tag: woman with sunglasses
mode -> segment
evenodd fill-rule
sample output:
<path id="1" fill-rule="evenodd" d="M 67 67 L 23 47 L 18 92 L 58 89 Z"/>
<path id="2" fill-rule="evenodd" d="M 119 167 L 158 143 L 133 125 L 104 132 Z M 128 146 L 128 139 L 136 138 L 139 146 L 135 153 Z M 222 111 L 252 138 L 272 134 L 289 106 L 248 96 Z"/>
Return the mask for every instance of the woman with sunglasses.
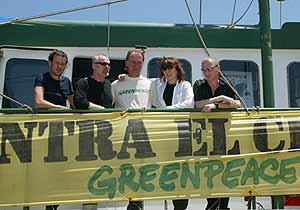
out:
<path id="1" fill-rule="evenodd" d="M 181 64 L 177 58 L 171 57 L 163 57 L 160 62 L 160 78 L 154 79 L 153 81 L 156 93 L 154 94 L 156 97 L 154 104 L 157 108 L 177 109 L 186 108 L 194 108 L 194 96 L 192 87 L 190 83 L 185 80 L 185 76 L 184 71 Z"/>
<path id="2" fill-rule="evenodd" d="M 177 109 L 186 108 L 194 108 L 194 96 L 192 87 L 190 83 L 185 80 L 185 76 L 184 71 L 181 64 L 177 58 L 171 57 L 163 57 L 160 61 L 160 77 L 153 80 L 154 85 L 156 93 L 154 94 L 156 97 L 154 104 L 157 108 Z M 174 210 L 185 210 L 188 205 L 188 199 L 179 199 L 177 200 L 173 200 Z"/>

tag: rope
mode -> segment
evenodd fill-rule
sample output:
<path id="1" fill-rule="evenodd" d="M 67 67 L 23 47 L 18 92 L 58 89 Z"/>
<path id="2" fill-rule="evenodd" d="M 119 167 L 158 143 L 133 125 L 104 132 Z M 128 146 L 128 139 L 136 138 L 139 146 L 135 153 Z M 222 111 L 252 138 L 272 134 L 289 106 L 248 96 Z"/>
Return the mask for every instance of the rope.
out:
<path id="1" fill-rule="evenodd" d="M 22 104 L 22 103 L 10 97 L 5 95 L 1 92 L 0 91 L 0 96 L 2 96 L 4 98 L 8 99 L 8 100 L 13 102 L 21 107 L 21 108 L 25 108 L 32 113 L 34 113 L 30 106 L 26 104 Z"/>
<path id="2" fill-rule="evenodd" d="M 187 6 L 188 11 L 193 23 L 195 29 L 196 29 L 199 39 L 200 39 L 203 46 L 207 55 L 207 56 L 211 57 L 211 54 L 208 49 L 200 32 L 196 24 L 195 23 L 192 13 L 190 9 L 190 7 L 187 1 L 188 0 L 185 0 L 186 8 Z M 245 102 L 244 101 L 233 86 L 231 84 L 225 77 L 223 73 L 220 70 L 219 73 L 222 78 L 223 78 L 226 83 L 236 95 L 241 102 L 247 113 L 247 115 L 250 115 L 249 111 Z"/>
<path id="3" fill-rule="evenodd" d="M 92 8 L 108 5 L 122 2 L 127 1 L 129 0 L 114 0 L 116 1 L 112 1 L 104 3 L 100 3 L 86 6 L 74 8 L 64 10 L 56 11 L 58 12 L 48 13 L 42 14 L 34 16 L 22 18 L 17 18 L 13 20 L 1 23 L 0 22 L 0 26 L 5 25 L 7 25 L 15 23 L 22 22 L 30 20 L 36 19 L 53 16 L 61 14 L 70 13 L 70 12 L 79 11 Z"/>
<path id="4" fill-rule="evenodd" d="M 200 32 L 196 24 L 194 19 L 189 5 L 187 1 L 188 0 L 185 0 L 186 8 L 187 6 L 188 11 L 193 23 L 194 27 L 196 30 L 198 36 L 204 48 L 207 55 L 207 56 L 211 56 L 211 54 L 208 49 Z"/>
<path id="5" fill-rule="evenodd" d="M 250 113 L 246 104 L 242 98 L 236 90 L 226 78 L 222 72 L 220 71 L 219 70 L 219 74 L 226 83 L 231 89 L 241 102 L 247 113 L 247 115 L 250 115 Z"/>

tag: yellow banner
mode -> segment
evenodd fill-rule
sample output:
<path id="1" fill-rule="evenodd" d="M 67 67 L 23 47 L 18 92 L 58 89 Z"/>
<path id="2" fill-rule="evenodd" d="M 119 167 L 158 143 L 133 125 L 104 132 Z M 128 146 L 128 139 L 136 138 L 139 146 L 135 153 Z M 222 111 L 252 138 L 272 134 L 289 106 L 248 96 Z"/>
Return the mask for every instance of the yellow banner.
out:
<path id="1" fill-rule="evenodd" d="M 0 206 L 75 203 L 128 200 L 167 199 L 202 197 L 221 197 L 230 196 L 300 194 L 300 111 L 262 111 L 248 115 L 244 112 L 216 112 L 212 113 L 190 112 L 138 112 L 90 113 L 80 114 L 76 113 L 36 114 L 0 114 L 0 133 L 1 137 L 0 162 Z"/>

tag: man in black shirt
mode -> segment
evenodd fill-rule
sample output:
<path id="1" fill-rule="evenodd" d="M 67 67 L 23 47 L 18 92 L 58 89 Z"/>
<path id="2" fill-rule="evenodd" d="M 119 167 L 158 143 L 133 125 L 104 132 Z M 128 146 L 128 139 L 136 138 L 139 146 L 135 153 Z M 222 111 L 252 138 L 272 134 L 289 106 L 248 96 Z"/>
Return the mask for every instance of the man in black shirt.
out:
<path id="1" fill-rule="evenodd" d="M 213 58 L 209 57 L 202 61 L 202 71 L 205 79 L 199 80 L 196 81 L 193 86 L 194 94 L 195 104 L 197 108 L 201 108 L 203 112 L 209 112 L 214 109 L 223 108 L 237 108 L 241 106 L 241 104 L 234 92 L 231 89 L 219 76 L 220 66 L 217 60 Z M 205 210 L 228 209 L 229 197 L 225 197 L 223 198 L 208 198 L 207 201 L 208 203 Z"/>
<path id="2" fill-rule="evenodd" d="M 101 108 L 99 109 L 108 108 L 113 108 L 112 103 L 111 84 L 109 80 L 105 79 L 109 74 L 110 70 L 110 61 L 108 57 L 104 55 L 95 55 L 92 60 L 92 66 L 93 72 L 91 76 L 92 77 L 81 79 L 77 82 L 75 86 L 74 101 L 75 107 L 79 109 L 86 109 Z"/>
<path id="3" fill-rule="evenodd" d="M 201 108 L 205 112 L 209 112 L 213 109 L 222 108 L 237 108 L 241 106 L 241 104 L 238 98 L 228 85 L 226 84 L 224 80 L 219 77 L 220 66 L 217 60 L 209 57 L 202 61 L 202 71 L 205 79 L 201 79 L 196 81 L 193 86 L 194 94 L 195 104 L 197 108 Z"/>
<path id="4" fill-rule="evenodd" d="M 92 58 L 92 67 L 93 71 L 91 76 L 88 78 L 81 79 L 75 84 L 74 91 L 74 104 L 77 109 L 96 109 L 113 108 L 112 103 L 111 84 L 109 80 L 105 79 L 109 74 L 110 70 L 110 62 L 109 58 L 105 55 L 97 55 Z M 82 210 L 97 210 L 97 203 L 89 203 L 84 205 L 83 203 Z"/>
<path id="5" fill-rule="evenodd" d="M 55 50 L 50 53 L 48 58 L 49 72 L 39 74 L 35 79 L 34 88 L 34 92 L 35 108 L 66 108 L 66 101 L 68 100 L 71 106 L 73 106 L 73 93 L 70 80 L 66 77 L 62 75 L 66 67 L 68 62 L 68 58 L 66 53 L 60 50 Z M 57 210 L 58 205 L 47 205 L 45 210 Z"/>
<path id="6" fill-rule="evenodd" d="M 66 54 L 62 51 L 58 50 L 53 50 L 55 51 L 51 52 L 48 58 L 49 72 L 43 73 L 37 76 L 35 80 L 34 88 L 34 92 L 35 108 L 66 108 L 66 101 L 68 100 L 71 105 L 73 105 L 73 93 L 70 80 L 66 77 L 62 75 L 66 67 L 68 62 L 68 58 Z"/>

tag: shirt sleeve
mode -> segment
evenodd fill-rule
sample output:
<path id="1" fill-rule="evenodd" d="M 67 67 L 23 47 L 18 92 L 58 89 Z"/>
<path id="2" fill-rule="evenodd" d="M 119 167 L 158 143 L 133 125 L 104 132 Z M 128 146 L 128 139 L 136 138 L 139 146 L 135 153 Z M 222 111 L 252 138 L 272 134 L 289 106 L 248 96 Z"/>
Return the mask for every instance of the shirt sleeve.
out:
<path id="1" fill-rule="evenodd" d="M 73 95 L 73 88 L 71 84 L 71 81 L 68 79 L 67 78 L 68 91 L 66 95 L 68 96 Z"/>
<path id="2" fill-rule="evenodd" d="M 194 97 L 194 101 L 199 101 L 204 99 L 203 95 L 202 91 L 203 92 L 201 89 L 201 83 L 199 80 L 195 82 L 193 86 Z"/>
<path id="3" fill-rule="evenodd" d="M 182 85 L 182 89 L 179 91 L 182 91 L 182 100 L 177 103 L 170 106 L 167 106 L 167 108 L 177 109 L 188 108 L 193 108 L 194 106 L 194 98 L 193 89 L 191 85 L 188 81 L 185 81 Z"/>
<path id="4" fill-rule="evenodd" d="M 152 108 L 159 108 L 158 99 L 157 89 L 156 86 L 157 88 L 157 83 L 158 79 L 156 78 L 152 78 L 150 79 L 151 83 L 151 100 Z"/>
<path id="5" fill-rule="evenodd" d="M 118 81 L 114 81 L 111 85 L 111 89 L 112 99 L 112 103 L 115 108 L 116 106 L 116 82 Z"/>
<path id="6" fill-rule="evenodd" d="M 43 79 L 43 74 L 38 74 L 40 75 L 37 75 L 34 82 L 34 86 L 44 86 Z"/>
<path id="7" fill-rule="evenodd" d="M 111 84 L 109 80 L 105 80 L 103 88 L 104 89 L 105 101 L 105 108 L 114 108 L 113 104 L 112 103 L 112 97 Z"/>
<path id="8" fill-rule="evenodd" d="M 81 79 L 75 84 L 74 99 L 74 104 L 77 109 L 88 109 L 89 107 L 89 101 L 87 99 L 88 83 L 86 79 Z"/>
<path id="9" fill-rule="evenodd" d="M 239 99 L 238 97 L 230 87 L 227 83 L 226 85 L 226 90 L 227 88 L 226 95 L 226 96 L 230 97 L 236 100 L 240 100 Z M 231 85 L 234 87 L 232 84 Z"/>

